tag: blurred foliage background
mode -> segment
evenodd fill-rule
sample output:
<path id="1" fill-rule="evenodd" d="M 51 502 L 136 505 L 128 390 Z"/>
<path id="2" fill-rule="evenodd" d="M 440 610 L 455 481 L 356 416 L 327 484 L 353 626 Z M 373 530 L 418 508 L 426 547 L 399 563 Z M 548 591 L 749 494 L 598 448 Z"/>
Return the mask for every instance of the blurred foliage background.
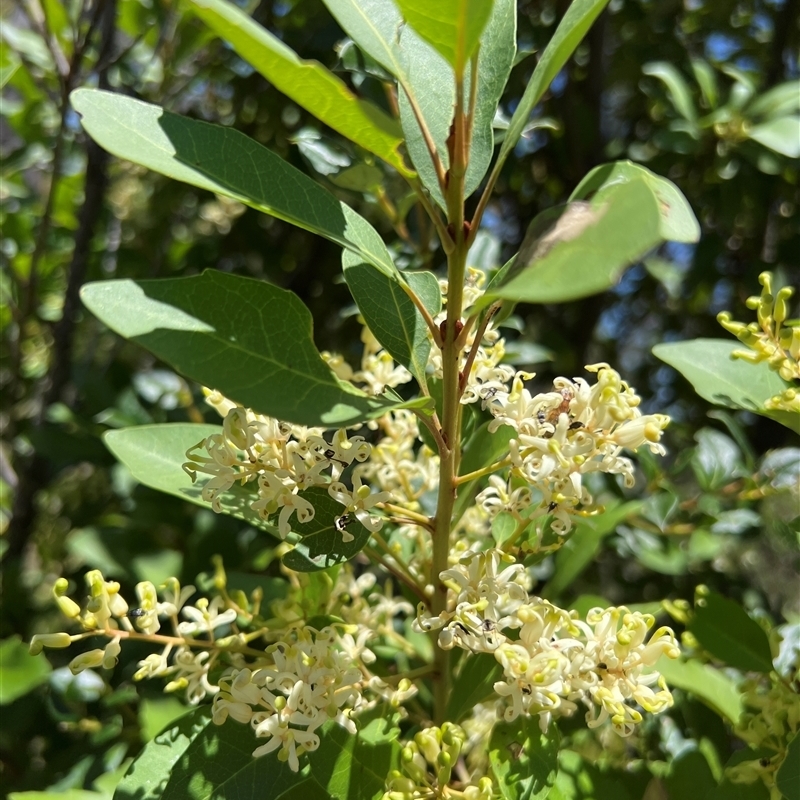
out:
<path id="1" fill-rule="evenodd" d="M 100 437 L 109 428 L 153 422 L 213 420 L 198 389 L 100 326 L 81 306 L 77 292 L 88 279 L 190 275 L 211 268 L 265 279 L 297 292 L 313 311 L 318 346 L 353 354 L 358 329 L 340 273 L 339 248 L 276 219 L 108 157 L 86 138 L 66 98 L 78 86 L 101 86 L 242 130 L 340 194 L 394 241 L 393 227 L 405 225 L 421 248 L 396 247 L 400 264 L 439 269 L 444 259 L 401 181 L 331 134 L 283 96 L 170 0 L 0 0 L 1 297 L 0 516 L 2 558 L 0 779 L 4 790 L 106 788 L 94 779 L 116 769 L 181 708 L 179 702 L 130 681 L 138 653 L 118 665 L 114 692 L 91 670 L 73 679 L 56 653 L 30 662 L 19 640 L 61 626 L 49 589 L 59 575 L 81 584 L 84 571 L 96 567 L 127 586 L 176 574 L 186 583 L 211 570 L 210 556 L 221 553 L 229 570 L 257 572 L 255 535 L 241 524 L 139 486 L 105 449 Z M 590 167 L 626 157 L 674 180 L 689 199 L 703 227 L 698 246 L 668 245 L 628 271 L 615 291 L 567 306 L 521 308 L 510 322 L 516 363 L 535 367 L 540 379 L 580 374 L 583 364 L 608 360 L 641 392 L 647 410 L 671 414 L 666 464 L 643 461 L 639 512 L 595 542 L 576 542 L 538 568 L 548 597 L 583 604 L 593 595 L 618 603 L 692 597 L 695 585 L 706 583 L 800 639 L 798 465 L 800 453 L 788 430 L 765 418 L 710 409 L 681 377 L 649 354 L 654 343 L 703 336 L 726 337 L 714 318 L 721 309 L 749 322 L 745 299 L 759 292 L 757 277 L 765 268 L 796 284 L 800 254 L 799 144 L 777 119 L 800 110 L 800 3 L 794 0 L 613 0 L 543 101 L 502 176 L 471 265 L 495 268 L 515 252 L 529 220 L 542 209 L 564 201 Z M 320 0 L 266 0 L 247 9 L 301 55 L 326 63 L 361 92 L 387 105 L 380 71 L 348 42 Z M 503 104 L 511 114 L 540 52 L 568 4 L 565 0 L 519 0 L 519 55 Z M 651 758 L 670 757 L 665 725 L 688 736 L 712 736 L 723 764 L 733 745 L 721 722 L 681 692 L 668 721 L 652 722 Z"/>

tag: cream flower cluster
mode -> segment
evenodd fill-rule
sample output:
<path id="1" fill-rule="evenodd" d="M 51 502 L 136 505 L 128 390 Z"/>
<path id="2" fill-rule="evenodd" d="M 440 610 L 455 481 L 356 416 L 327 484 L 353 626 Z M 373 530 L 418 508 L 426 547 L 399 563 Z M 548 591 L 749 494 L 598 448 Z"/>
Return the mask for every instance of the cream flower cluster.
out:
<path id="1" fill-rule="evenodd" d="M 662 414 L 642 415 L 638 408 L 641 398 L 605 363 L 585 367 L 598 375 L 594 385 L 583 379 L 556 378 L 552 391 L 532 395 L 523 383 L 534 375 L 522 372 L 516 373 L 510 390 L 493 390 L 484 394 L 483 405 L 494 417 L 489 430 L 496 431 L 504 425 L 514 430 L 510 443 L 508 482 L 493 480 L 476 500 L 491 516 L 503 511 L 531 521 L 546 515 L 553 515 L 552 529 L 562 535 L 570 530 L 574 513 L 593 501 L 583 485 L 583 475 L 594 472 L 621 475 L 627 487 L 634 484 L 633 463 L 620 453 L 646 446 L 654 453 L 665 454 L 659 439 L 670 419 Z"/>
<path id="2" fill-rule="evenodd" d="M 287 762 L 293 771 L 299 771 L 299 755 L 318 749 L 320 739 L 316 731 L 331 718 L 355 736 L 357 729 L 350 715 L 363 703 L 362 696 L 365 680 L 358 662 L 349 654 L 335 647 L 338 638 L 334 629 L 329 627 L 317 632 L 305 627 L 291 641 L 280 641 L 267 648 L 268 663 L 254 670 L 248 667 L 233 670 L 220 681 L 220 690 L 213 701 L 213 721 L 220 725 L 230 716 L 238 722 L 251 725 L 257 738 L 267 740 L 252 753 L 257 757 L 278 750 L 278 760 Z M 365 649 L 361 653 L 363 660 L 371 652 Z"/>
<path id="3" fill-rule="evenodd" d="M 775 786 L 776 773 L 785 761 L 789 742 L 800 733 L 800 695 L 790 682 L 785 682 L 779 678 L 770 685 L 765 685 L 764 677 L 746 680 L 739 688 L 744 694 L 743 698 L 746 709 L 734 727 L 735 734 L 757 751 L 766 751 L 771 754 L 741 762 L 725 771 L 727 775 L 734 783 L 752 783 L 761 780 L 774 796 L 782 795 Z M 795 666 L 793 678 L 800 678 L 800 668 Z"/>
<path id="4" fill-rule="evenodd" d="M 139 662 L 134 678 L 170 677 L 165 692 L 183 691 L 188 702 L 194 705 L 217 692 L 219 688 L 209 681 L 208 675 L 219 655 L 210 649 L 219 629 L 226 631 L 234 625 L 237 615 L 234 608 L 222 609 L 223 600 L 220 596 L 210 602 L 205 598 L 199 598 L 194 606 L 185 602 L 196 592 L 193 586 L 181 587 L 176 578 L 170 578 L 161 590 L 161 601 L 152 583 L 144 580 L 135 586 L 139 605 L 132 608 L 120 593 L 120 583 L 105 579 L 99 570 L 91 570 L 85 575 L 89 596 L 84 610 L 67 595 L 68 582 L 61 578 L 54 584 L 53 595 L 61 611 L 69 620 L 79 623 L 85 632 L 71 635 L 65 632 L 33 635 L 30 645 L 30 653 L 37 654 L 44 648 L 65 648 L 76 642 L 99 635 L 108 638 L 106 646 L 81 653 L 70 662 L 69 667 L 73 674 L 96 668 L 112 669 L 117 663 L 123 639 L 150 637 L 161 630 L 161 619 L 166 617 L 170 619 L 173 634 L 160 652 L 151 654 Z M 204 648 L 197 653 L 191 649 L 200 642 Z"/>
<path id="5" fill-rule="evenodd" d="M 795 290 L 791 287 L 783 287 L 773 295 L 773 277 L 771 272 L 762 272 L 758 278 L 763 288 L 760 296 L 752 296 L 747 299 L 747 307 L 757 312 L 757 321 L 747 325 L 733 320 L 729 311 L 720 312 L 717 317 L 718 322 L 728 331 L 737 337 L 748 349 L 734 351 L 731 356 L 754 363 L 766 362 L 787 383 L 800 381 L 800 319 L 788 320 L 789 304 Z M 800 388 L 794 385 L 765 402 L 765 408 L 800 413 Z"/>
<path id="6" fill-rule="evenodd" d="M 512 721 L 522 714 L 538 715 L 543 732 L 553 717 L 573 715 L 581 702 L 588 710 L 586 717 L 589 727 L 595 727 L 610 719 L 615 730 L 625 737 L 643 720 L 637 706 L 652 714 L 671 706 L 672 698 L 661 675 L 652 669 L 662 654 L 675 659 L 680 653 L 672 630 L 664 626 L 647 638 L 655 618 L 623 608 L 592 608 L 584 623 L 575 615 L 527 593 L 523 567 L 513 563 L 499 570 L 505 556 L 496 549 L 481 553 L 470 554 L 440 576 L 450 589 L 448 608 L 438 616 L 431 616 L 421 604 L 415 625 L 421 631 L 439 630 L 438 645 L 446 650 L 456 646 L 474 653 L 492 653 L 503 670 L 503 679 L 494 684 L 506 721 Z"/>
<path id="7" fill-rule="evenodd" d="M 475 782 L 451 784 L 453 769 L 458 762 L 467 738 L 461 726 L 446 722 L 442 727 L 431 727 L 421 730 L 403 748 L 401 755 L 401 770 L 393 770 L 388 777 L 386 790 L 382 800 L 426 800 L 430 798 L 463 798 L 467 800 L 491 800 L 493 793 L 493 782 L 487 775 Z"/>
<path id="8" fill-rule="evenodd" d="M 257 497 L 249 506 L 264 519 L 271 520 L 277 515 L 277 529 L 283 539 L 290 532 L 293 515 L 302 524 L 311 521 L 316 513 L 313 504 L 303 496 L 303 491 L 316 486 L 325 487 L 332 498 L 344 506 L 342 515 L 352 515 L 371 532 L 379 531 L 383 520 L 369 513 L 371 508 L 390 499 L 386 492 L 372 493 L 369 485 L 363 485 L 358 474 L 354 475 L 352 489 L 341 481 L 342 472 L 353 463 L 362 463 L 370 456 L 371 446 L 360 436 L 349 436 L 345 429 L 336 430 L 330 441 L 324 438 L 322 429 L 304 427 L 281 422 L 235 405 L 217 392 L 210 392 L 207 400 L 224 418 L 222 433 L 210 436 L 188 450 L 184 469 L 194 481 L 199 473 L 211 476 L 203 486 L 201 495 L 218 512 L 222 511 L 222 495 L 236 483 L 255 483 Z M 341 531 L 344 542 L 354 538 L 342 524 Z"/>
<path id="9" fill-rule="evenodd" d="M 363 346 L 360 370 L 354 371 L 341 355 L 324 351 L 320 354 L 340 379 L 354 383 L 372 394 L 381 395 L 387 387 L 392 388 L 408 382 L 412 379 L 411 373 L 404 367 L 395 363 L 391 355 L 384 349 L 366 325 L 362 326 L 361 337 Z"/>

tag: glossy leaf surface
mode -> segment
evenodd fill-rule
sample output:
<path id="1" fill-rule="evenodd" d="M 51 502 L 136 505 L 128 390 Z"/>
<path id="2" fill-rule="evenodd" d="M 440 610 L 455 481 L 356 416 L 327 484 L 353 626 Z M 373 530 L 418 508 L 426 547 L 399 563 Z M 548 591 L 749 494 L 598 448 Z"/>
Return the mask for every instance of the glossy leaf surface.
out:
<path id="1" fill-rule="evenodd" d="M 175 724 L 154 738 L 134 760 L 114 794 L 114 800 L 234 800 L 251 796 L 254 786 L 270 786 L 270 797 L 279 800 L 285 792 L 306 779 L 302 773 L 293 773 L 287 764 L 274 757 L 253 758 L 252 751 L 264 741 L 256 739 L 252 727 L 230 720 L 220 726 L 212 724 L 208 707 L 196 709 L 177 720 Z"/>
<path id="2" fill-rule="evenodd" d="M 458 674 L 454 680 L 447 707 L 447 719 L 452 722 L 457 723 L 470 714 L 476 704 L 483 702 L 492 697 L 494 692 L 493 684 L 502 678 L 502 668 L 493 655 L 486 653 L 463 655 Z"/>
<path id="3" fill-rule="evenodd" d="M 397 362 L 408 369 L 421 385 L 426 383 L 425 373 L 431 346 L 427 325 L 420 312 L 401 285 L 369 266 L 352 253 L 344 252 L 342 261 L 345 279 L 364 319 L 372 333 Z M 403 275 L 433 317 L 441 308 L 441 293 L 437 279 L 432 273 L 408 273 Z"/>
<path id="4" fill-rule="evenodd" d="M 397 741 L 398 730 L 389 719 L 372 719 L 354 736 L 333 722 L 322 727 L 320 747 L 309 755 L 312 776 L 327 792 L 333 800 L 380 800 L 384 793 L 386 777 L 392 769 L 396 769 L 399 761 L 400 746 Z"/>
<path id="5" fill-rule="evenodd" d="M 694 615 L 690 621 L 688 628 L 705 650 L 727 665 L 746 671 L 755 671 L 767 674 L 773 669 L 772 658 L 769 641 L 765 631 L 738 603 L 714 592 L 710 592 L 697 600 Z"/>
<path id="6" fill-rule="evenodd" d="M 283 564 L 290 569 L 300 572 L 311 572 L 326 569 L 353 558 L 369 542 L 370 532 L 352 515 L 345 529 L 347 533 L 353 537 L 352 541 L 344 542 L 343 532 L 336 527 L 336 521 L 344 512 L 344 507 L 333 499 L 324 487 L 313 487 L 301 493 L 303 498 L 311 502 L 315 509 L 314 519 L 306 523 L 299 523 L 294 515 L 291 520 L 292 531 L 304 538 L 282 557 Z"/>
<path id="7" fill-rule="evenodd" d="M 734 723 L 738 722 L 744 708 L 742 695 L 737 688 L 736 681 L 713 667 L 695 660 L 688 661 L 681 659 L 675 660 L 663 657 L 656 663 L 656 668 L 665 678 L 669 686 L 682 689 L 689 692 L 708 705 L 715 711 Z"/>
<path id="8" fill-rule="evenodd" d="M 489 761 L 499 790 L 504 800 L 546 800 L 555 782 L 558 769 L 558 757 L 559 739 L 557 730 L 554 725 L 546 735 L 540 731 L 538 716 L 521 715 L 514 723 L 499 722 L 493 730 L 489 747 Z"/>
<path id="9" fill-rule="evenodd" d="M 410 175 L 398 150 L 402 140 L 397 122 L 374 104 L 353 94 L 343 81 L 319 63 L 300 59 L 295 52 L 233 4 L 220 0 L 191 0 L 194 12 L 217 34 L 232 45 L 233 49 L 279 90 L 333 129 L 352 141 L 383 159 L 403 174 Z"/>
<path id="10" fill-rule="evenodd" d="M 424 40 L 433 46 L 450 64 L 458 75 L 463 74 L 466 65 L 478 45 L 481 34 L 492 10 L 493 0 L 438 0 L 432 3 L 427 0 L 396 0 L 406 20 Z"/>

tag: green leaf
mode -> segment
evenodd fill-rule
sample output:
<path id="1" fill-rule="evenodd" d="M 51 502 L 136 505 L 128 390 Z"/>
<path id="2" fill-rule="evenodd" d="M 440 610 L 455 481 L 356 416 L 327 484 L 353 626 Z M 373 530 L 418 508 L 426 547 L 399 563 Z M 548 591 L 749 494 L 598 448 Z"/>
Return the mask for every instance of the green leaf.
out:
<path id="1" fill-rule="evenodd" d="M 4 88 L 14 75 L 17 70 L 20 66 L 20 61 L 13 61 L 10 63 L 0 66 L 0 89 Z"/>
<path id="2" fill-rule="evenodd" d="M 643 503 L 639 501 L 631 501 L 626 503 L 610 507 L 601 514 L 587 518 L 578 523 L 569 539 L 555 555 L 555 564 L 553 573 L 542 592 L 544 597 L 553 598 L 561 596 L 594 559 L 602 544 L 603 539 L 615 531 L 618 525 L 642 508 Z"/>
<path id="3" fill-rule="evenodd" d="M 559 738 L 557 729 L 553 725 L 547 735 L 540 732 L 538 716 L 522 716 L 514 723 L 501 722 L 493 728 L 489 748 L 489 759 L 497 787 L 504 800 L 545 800 L 555 782 L 558 769 Z"/>
<path id="4" fill-rule="evenodd" d="M 604 188 L 593 197 L 591 203 L 572 204 L 555 219 L 547 212 L 534 220 L 530 229 L 536 232 L 538 226 L 545 226 L 541 236 L 528 237 L 513 266 L 505 275 L 502 283 L 488 289 L 479 302 L 483 307 L 500 298 L 517 302 L 548 303 L 565 302 L 601 292 L 614 285 L 625 268 L 641 258 L 660 241 L 660 216 L 655 198 L 643 180 L 634 180 L 627 183 Z"/>
<path id="5" fill-rule="evenodd" d="M 462 657 L 458 674 L 453 683 L 447 706 L 446 718 L 452 722 L 457 723 L 471 712 L 476 704 L 483 702 L 492 697 L 494 693 L 493 684 L 502 677 L 502 668 L 492 655 L 484 653 L 466 655 Z"/>
<path id="6" fill-rule="evenodd" d="M 755 671 L 767 674 L 773 670 L 772 656 L 768 636 L 762 627 L 746 613 L 738 603 L 712 591 L 698 598 L 693 616 L 689 623 L 688 628 L 703 648 L 716 658 L 728 665 L 744 671 Z"/>
<path id="7" fill-rule="evenodd" d="M 700 751 L 695 749 L 687 749 L 680 752 L 671 763 L 669 773 L 663 781 L 669 798 L 704 798 L 708 793 L 716 788 L 717 784 L 706 759 Z"/>
<path id="8" fill-rule="evenodd" d="M 500 153 L 493 172 L 497 172 L 507 156 L 517 143 L 528 123 L 530 115 L 552 82 L 564 66 L 609 0 L 573 0 L 541 57 L 527 86 L 522 98 L 513 115 L 501 147 Z"/>
<path id="9" fill-rule="evenodd" d="M 744 709 L 742 694 L 738 690 L 735 681 L 722 672 L 707 664 L 703 664 L 696 660 L 672 659 L 661 657 L 654 668 L 663 675 L 670 687 L 681 689 L 690 693 L 733 723 L 737 723 Z"/>
<path id="10" fill-rule="evenodd" d="M 691 58 L 691 67 L 695 78 L 702 93 L 704 99 L 709 109 L 713 110 L 717 107 L 719 99 L 719 93 L 715 71 L 707 61 L 701 58 Z"/>
<path id="11" fill-rule="evenodd" d="M 494 149 L 494 118 L 513 65 L 516 52 L 516 0 L 494 0 L 494 8 L 481 38 L 478 59 L 478 82 L 469 160 L 465 177 L 464 196 L 469 197 L 478 188 L 490 165 Z"/>
<path id="12" fill-rule="evenodd" d="M 295 52 L 234 5 L 223 0 L 191 0 L 194 12 L 219 36 L 229 42 L 237 53 L 279 90 L 337 132 L 383 159 L 402 174 L 408 176 L 414 175 L 405 165 L 398 149 L 402 141 L 396 121 L 376 105 L 353 94 L 343 81 L 317 62 L 300 59 Z"/>
<path id="13" fill-rule="evenodd" d="M 358 254 L 385 274 L 399 279 L 399 275 L 380 236 L 367 221 L 312 180 L 266 148 L 238 131 L 172 114 L 156 106 L 104 91 L 80 89 L 71 94 L 72 107 L 81 115 L 83 128 L 100 145 L 114 155 L 130 160 L 174 179 L 230 197 L 266 213 L 323 236 Z"/>
<path id="14" fill-rule="evenodd" d="M 318 353 L 312 339 L 312 321 L 310 313 L 295 294 L 261 281 L 209 270 L 196 277 L 138 281 L 105 281 L 85 285 L 81 294 L 84 304 L 114 331 L 151 351 L 186 376 L 223 393 L 226 397 L 261 414 L 304 425 L 338 427 L 373 418 L 404 404 L 370 396 L 337 379 Z"/>
<path id="15" fill-rule="evenodd" d="M 426 384 L 425 374 L 431 346 L 427 325 L 420 312 L 402 286 L 376 270 L 355 255 L 345 251 L 342 257 L 344 276 L 361 314 L 372 333 L 397 362 L 407 368 L 422 386 Z M 432 273 L 405 273 L 404 276 L 433 317 L 441 308 L 441 293 L 437 279 Z"/>
<path id="16" fill-rule="evenodd" d="M 263 742 L 256 738 L 252 728 L 231 719 L 221 726 L 211 723 L 209 707 L 195 709 L 179 719 L 176 724 L 154 738 L 135 759 L 114 794 L 114 800 L 230 800 L 252 796 L 254 786 L 269 787 L 270 797 L 278 799 L 286 791 L 306 779 L 305 774 L 292 772 L 286 763 L 279 762 L 274 753 L 255 759 L 251 753 Z"/>
<path id="17" fill-rule="evenodd" d="M 205 508 L 210 508 L 210 503 L 201 498 L 202 488 L 209 479 L 199 474 L 194 484 L 181 466 L 187 461 L 186 451 L 205 438 L 222 432 L 221 426 L 186 423 L 169 423 L 171 424 L 145 425 L 108 431 L 102 436 L 105 444 L 115 457 L 127 467 L 135 479 L 145 486 L 164 492 Z M 251 511 L 250 504 L 256 499 L 255 488 L 237 483 L 220 496 L 221 512 L 244 520 L 253 526 L 266 530 L 277 537 L 277 530 L 263 521 L 257 512 Z"/>
<path id="18" fill-rule="evenodd" d="M 407 77 L 403 60 L 398 44 L 398 32 L 402 25 L 402 18 L 399 10 L 393 0 L 322 0 L 345 32 L 356 42 L 359 47 L 381 65 L 403 85 L 407 84 Z"/>
<path id="19" fill-rule="evenodd" d="M 30 656 L 28 645 L 22 641 L 20 637 L 16 636 L 0 641 L 0 705 L 6 705 L 23 696 L 45 682 L 52 670 L 50 663 L 44 655 Z"/>
<path id="20" fill-rule="evenodd" d="M 587 198 L 593 193 L 608 186 L 626 183 L 632 180 L 643 179 L 657 200 L 661 219 L 660 231 L 663 240 L 694 243 L 700 239 L 700 229 L 699 224 L 687 200 L 675 184 L 644 167 L 629 161 L 621 161 L 598 166 L 589 172 L 570 196 L 570 201 Z"/>
<path id="21" fill-rule="evenodd" d="M 800 434 L 800 415 L 768 411 L 764 410 L 764 402 L 783 391 L 789 386 L 763 362 L 753 364 L 744 360 L 731 358 L 733 351 L 745 348 L 739 342 L 726 339 L 697 339 L 693 340 L 655 345 L 652 351 L 654 355 L 674 368 L 690 381 L 699 395 L 708 401 L 717 405 L 748 410 L 773 418 Z"/>
<path id="22" fill-rule="evenodd" d="M 645 75 L 656 77 L 664 83 L 673 105 L 680 115 L 694 126 L 697 121 L 697 113 L 688 84 L 681 73 L 671 64 L 667 62 L 660 61 L 646 63 L 641 70 Z"/>
<path id="23" fill-rule="evenodd" d="M 782 83 L 759 95 L 747 108 L 747 115 L 752 118 L 763 117 L 781 117 L 800 112 L 800 79 Z"/>
<path id="24" fill-rule="evenodd" d="M 776 774 L 775 781 L 777 787 L 781 792 L 786 800 L 800 800 L 800 734 L 795 734 L 788 746 L 786 755 Z"/>
<path id="25" fill-rule="evenodd" d="M 72 788 L 65 791 L 57 790 L 34 791 L 12 792 L 8 794 L 8 800 L 107 800 L 110 795 L 89 790 Z"/>
<path id="26" fill-rule="evenodd" d="M 444 170 L 449 169 L 449 156 L 446 142 L 453 121 L 455 102 L 455 86 L 452 68 L 444 58 L 417 35 L 413 28 L 407 25 L 402 28 L 399 39 L 400 48 L 406 68 L 407 81 L 398 96 L 400 117 L 408 153 L 421 181 L 433 198 L 443 209 L 446 205 L 431 155 L 414 111 L 414 104 L 424 122 Z"/>
<path id="27" fill-rule="evenodd" d="M 771 795 L 769 790 L 762 781 L 758 781 L 748 784 L 735 782 L 725 779 L 710 793 L 702 800 L 771 800 Z"/>
<path id="28" fill-rule="evenodd" d="M 171 727 L 174 722 L 187 713 L 187 706 L 175 696 L 160 696 L 152 699 L 145 697 L 140 700 L 138 710 L 140 729 L 142 740 L 146 742 L 151 740 L 167 727 Z"/>
<path id="29" fill-rule="evenodd" d="M 482 32 L 492 11 L 493 0 L 438 0 L 434 3 L 424 0 L 396 0 L 405 19 L 425 41 L 432 45 L 449 63 L 455 70 L 456 75 L 463 75 L 467 63 L 477 47 Z"/>
<path id="30" fill-rule="evenodd" d="M 333 723 L 326 724 L 321 731 L 319 749 L 309 754 L 312 776 L 328 793 L 335 800 L 378 800 L 383 796 L 386 778 L 391 770 L 398 767 L 400 747 L 396 739 L 400 730 L 385 719 L 374 719 L 355 736 Z"/>
<path id="31" fill-rule="evenodd" d="M 303 537 L 301 542 L 283 556 L 282 563 L 290 569 L 301 572 L 312 572 L 326 569 L 353 558 L 369 542 L 370 532 L 353 516 L 346 528 L 346 532 L 354 537 L 352 541 L 344 542 L 342 532 L 336 529 L 336 519 L 344 513 L 344 507 L 333 499 L 324 487 L 314 487 L 301 493 L 302 497 L 310 502 L 315 508 L 314 519 L 302 525 L 292 516 L 292 531 Z"/>
<path id="32" fill-rule="evenodd" d="M 403 84 L 405 91 L 400 94 L 400 114 L 409 153 L 423 183 L 440 206 L 445 205 L 430 155 L 406 93 L 415 98 L 444 168 L 449 168 L 447 141 L 451 126 L 455 101 L 454 77 L 448 63 L 416 35 L 412 29 L 405 27 L 400 38 L 400 54 L 407 66 Z M 494 146 L 493 119 L 512 66 L 515 50 L 516 22 L 516 4 L 511 0 L 495 0 L 494 7 L 482 36 L 478 62 L 478 81 L 472 143 L 465 181 L 465 196 L 471 195 L 481 182 L 490 164 Z M 473 75 L 468 69 L 465 82 L 465 96 L 469 95 Z"/>
<path id="33" fill-rule="evenodd" d="M 800 158 L 800 115 L 792 115 L 774 118 L 753 127 L 746 132 L 749 138 L 778 153 L 791 158 Z"/>
<path id="34" fill-rule="evenodd" d="M 553 790 L 547 796 L 548 800 L 662 800 L 662 798 L 652 798 L 647 789 L 652 779 L 652 775 L 643 762 L 626 764 L 625 769 L 611 769 L 604 762 L 604 758 L 589 757 L 585 760 L 577 753 L 568 749 L 562 749 L 559 753 L 559 770 Z M 671 800 L 695 800 L 695 798 L 671 798 Z"/>
<path id="35" fill-rule="evenodd" d="M 708 428 L 702 428 L 695 436 L 699 446 L 692 453 L 691 462 L 693 470 L 702 489 L 711 492 L 719 489 L 729 483 L 737 477 L 744 477 L 747 473 L 744 466 L 740 449 L 730 437 L 718 431 Z"/>

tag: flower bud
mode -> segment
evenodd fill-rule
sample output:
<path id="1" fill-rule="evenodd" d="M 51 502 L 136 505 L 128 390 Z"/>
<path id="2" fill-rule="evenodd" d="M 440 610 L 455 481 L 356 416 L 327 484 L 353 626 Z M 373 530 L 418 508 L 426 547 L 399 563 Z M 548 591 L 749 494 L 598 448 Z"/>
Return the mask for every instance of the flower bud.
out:
<path id="1" fill-rule="evenodd" d="M 104 655 L 102 663 L 103 668 L 108 669 L 112 669 L 116 666 L 121 647 L 119 639 L 112 639 L 106 646 L 104 650 Z"/>
<path id="2" fill-rule="evenodd" d="M 66 596 L 69 585 L 68 581 L 64 578 L 59 578 L 55 583 L 53 587 L 53 594 L 58 606 L 61 611 L 67 618 L 72 619 L 79 617 L 80 613 L 80 606 L 70 598 Z"/>
<path id="3" fill-rule="evenodd" d="M 414 738 L 415 742 L 429 764 L 435 764 L 441 748 L 440 747 L 441 731 L 437 728 L 429 728 L 417 733 Z"/>
<path id="4" fill-rule="evenodd" d="M 54 648 L 66 648 L 71 644 L 72 640 L 71 636 L 65 632 L 57 632 L 59 633 L 37 634 L 33 636 L 29 645 L 29 651 L 31 655 L 36 655 L 42 652 L 43 647 Z"/>
<path id="5" fill-rule="evenodd" d="M 73 659 L 69 664 L 69 668 L 74 676 L 85 670 L 102 666 L 105 655 L 104 649 L 95 649 L 86 652 Z"/>

